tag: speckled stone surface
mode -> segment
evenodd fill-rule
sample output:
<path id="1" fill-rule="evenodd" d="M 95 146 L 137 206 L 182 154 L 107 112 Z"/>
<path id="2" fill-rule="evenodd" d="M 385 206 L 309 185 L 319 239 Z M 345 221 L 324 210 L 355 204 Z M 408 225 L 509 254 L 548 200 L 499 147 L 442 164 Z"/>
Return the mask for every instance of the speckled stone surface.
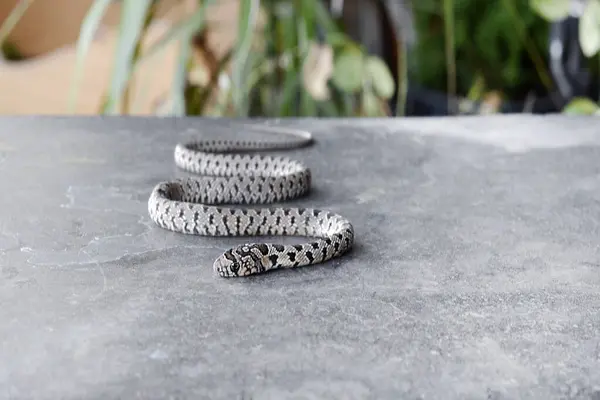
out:
<path id="1" fill-rule="evenodd" d="M 0 399 L 181 399 L 600 399 L 600 131 L 597 119 L 529 116 L 388 120 L 296 120 L 268 122 L 311 130 L 317 139 L 314 146 L 285 154 L 306 162 L 313 170 L 313 193 L 293 204 L 328 208 L 352 219 L 356 232 L 356 248 L 345 257 L 320 266 L 274 272 L 252 278 L 222 279 L 212 271 L 212 261 L 223 251 L 245 239 L 205 238 L 177 234 L 154 227 L 147 214 L 147 196 L 158 181 L 186 175 L 175 168 L 172 157 L 176 141 L 201 131 L 210 135 L 239 135 L 233 122 L 200 119 L 0 117 Z"/>

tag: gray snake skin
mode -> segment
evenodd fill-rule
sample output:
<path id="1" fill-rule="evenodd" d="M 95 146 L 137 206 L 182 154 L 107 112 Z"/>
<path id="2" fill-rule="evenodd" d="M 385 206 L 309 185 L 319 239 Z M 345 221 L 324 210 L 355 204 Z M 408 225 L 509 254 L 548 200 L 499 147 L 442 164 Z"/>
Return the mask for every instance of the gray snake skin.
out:
<path id="1" fill-rule="evenodd" d="M 272 150 L 296 148 L 312 143 L 312 138 L 307 131 L 304 136 L 297 140 L 289 140 L 281 142 L 213 140 L 200 140 L 177 144 L 174 154 L 175 163 L 181 169 L 201 175 L 162 182 L 155 186 L 148 200 L 148 210 L 151 218 L 158 226 L 178 233 L 214 236 L 257 236 L 286 235 L 312 237 L 312 241 L 291 245 L 256 243 L 244 244 L 228 250 L 215 260 L 212 268 L 222 277 L 236 277 L 247 276 L 279 268 L 293 268 L 321 263 L 344 254 L 352 248 L 354 239 L 353 225 L 343 216 L 325 210 L 302 208 L 235 208 L 224 206 L 234 204 L 240 205 L 263 204 L 293 199 L 308 193 L 311 183 L 311 171 L 303 164 L 285 157 L 251 154 L 256 150 Z"/>

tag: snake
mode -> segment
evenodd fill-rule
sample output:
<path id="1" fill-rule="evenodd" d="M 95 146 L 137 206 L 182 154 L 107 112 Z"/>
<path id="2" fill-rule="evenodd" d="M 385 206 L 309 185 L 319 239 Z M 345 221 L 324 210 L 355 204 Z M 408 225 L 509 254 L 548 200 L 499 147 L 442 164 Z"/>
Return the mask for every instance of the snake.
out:
<path id="1" fill-rule="evenodd" d="M 264 154 L 265 151 L 290 150 L 313 144 L 315 138 L 307 131 L 278 128 L 282 133 L 292 133 L 284 141 L 196 138 L 178 142 L 175 147 L 174 156 L 175 165 L 191 175 L 161 182 L 154 187 L 148 200 L 149 217 L 160 227 L 178 233 L 212 237 L 259 236 L 296 236 L 309 238 L 304 242 L 297 244 L 263 243 L 257 241 L 232 247 L 217 257 L 213 264 L 213 269 L 220 277 L 245 277 L 281 268 L 295 268 L 323 263 L 346 253 L 353 248 L 354 230 L 352 223 L 340 214 L 323 209 L 281 206 L 270 204 L 297 199 L 310 193 L 312 178 L 311 170 L 303 163 L 285 156 Z"/>

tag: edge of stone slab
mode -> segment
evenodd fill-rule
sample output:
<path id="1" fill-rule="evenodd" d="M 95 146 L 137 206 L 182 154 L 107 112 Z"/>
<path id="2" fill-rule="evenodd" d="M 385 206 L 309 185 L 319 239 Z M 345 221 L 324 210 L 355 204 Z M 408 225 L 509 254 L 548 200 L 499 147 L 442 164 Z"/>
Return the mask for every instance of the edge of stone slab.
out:
<path id="1" fill-rule="evenodd" d="M 489 115 L 417 117 L 365 118 L 321 118 L 311 117 L 271 118 L 223 118 L 196 116 L 185 117 L 163 116 L 116 116 L 93 115 L 86 116 L 76 115 L 52 115 L 0 116 L 0 126 L 3 121 L 22 122 L 58 120 L 64 123 L 71 119 L 80 124 L 87 120 L 97 122 L 102 121 L 115 123 L 122 119 L 131 122 L 137 120 L 147 122 L 152 119 L 183 123 L 193 120 L 202 120 L 212 123 L 225 122 L 265 124 L 269 126 L 279 125 L 306 130 L 307 126 L 298 126 L 299 123 L 308 123 L 317 129 L 323 124 L 331 124 L 336 127 L 347 126 L 351 128 L 372 129 L 378 134 L 398 134 L 404 132 L 427 136 L 451 137 L 498 147 L 510 152 L 523 152 L 539 149 L 552 149 L 582 146 L 600 146 L 600 135 L 594 125 L 595 116 L 572 116 L 561 114 L 536 115 L 532 114 L 495 114 Z M 600 118 L 597 126 L 600 127 Z"/>

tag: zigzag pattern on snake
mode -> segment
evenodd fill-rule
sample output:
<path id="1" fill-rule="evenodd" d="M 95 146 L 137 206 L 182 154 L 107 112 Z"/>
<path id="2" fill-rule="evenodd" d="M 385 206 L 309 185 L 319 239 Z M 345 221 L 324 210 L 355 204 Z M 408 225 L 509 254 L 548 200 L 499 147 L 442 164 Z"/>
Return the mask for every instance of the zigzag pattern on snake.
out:
<path id="1" fill-rule="evenodd" d="M 312 143 L 312 137 L 306 131 L 304 136 L 298 139 L 279 142 L 216 140 L 200 140 L 177 144 L 174 154 L 175 162 L 179 168 L 202 176 L 188 177 L 159 183 L 154 188 L 148 201 L 148 210 L 151 218 L 158 226 L 178 233 L 214 236 L 274 236 L 281 235 L 304 236 L 314 238 L 306 243 L 290 245 L 263 243 L 249 243 L 229 249 L 215 260 L 213 268 L 222 277 L 234 277 L 247 276 L 279 268 L 295 268 L 324 262 L 344 254 L 353 247 L 354 231 L 350 221 L 338 214 L 324 210 L 305 208 L 249 208 L 229 207 L 224 205 L 239 205 L 264 204 L 294 199 L 307 193 L 311 185 L 311 171 L 300 162 L 285 157 L 251 154 L 256 150 L 292 149 Z"/>

